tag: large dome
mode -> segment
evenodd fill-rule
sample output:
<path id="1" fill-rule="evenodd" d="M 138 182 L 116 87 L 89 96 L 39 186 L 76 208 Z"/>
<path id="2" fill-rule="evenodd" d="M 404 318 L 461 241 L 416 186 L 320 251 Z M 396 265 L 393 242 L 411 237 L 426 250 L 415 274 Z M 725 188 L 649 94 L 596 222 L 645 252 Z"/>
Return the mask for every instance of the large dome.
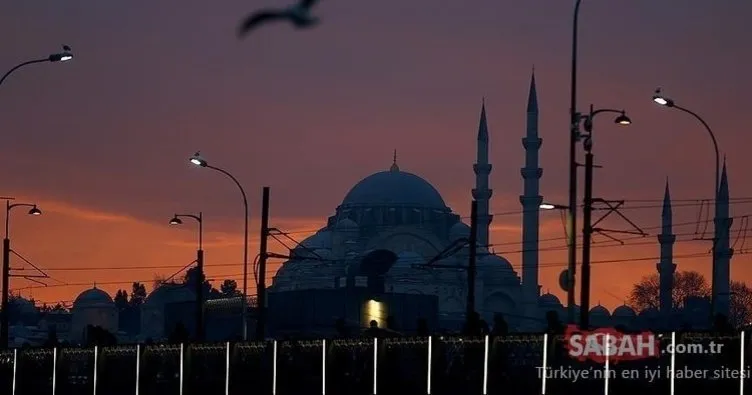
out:
<path id="1" fill-rule="evenodd" d="M 400 171 L 394 166 L 392 170 L 375 173 L 362 180 L 351 189 L 342 202 L 342 206 L 408 206 L 446 210 L 446 205 L 438 191 L 432 185 L 422 178 L 411 173 Z"/>

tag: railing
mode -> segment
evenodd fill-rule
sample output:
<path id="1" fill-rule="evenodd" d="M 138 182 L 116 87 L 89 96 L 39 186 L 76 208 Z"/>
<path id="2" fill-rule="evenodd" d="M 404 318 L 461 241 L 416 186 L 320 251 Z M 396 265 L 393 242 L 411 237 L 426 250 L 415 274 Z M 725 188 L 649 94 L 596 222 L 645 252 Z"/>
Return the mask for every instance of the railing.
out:
<path id="1" fill-rule="evenodd" d="M 420 395 L 509 394 L 514 395 L 615 394 L 681 394 L 713 391 L 718 394 L 743 393 L 750 384 L 745 358 L 749 351 L 742 334 L 726 337 L 673 333 L 660 337 L 659 356 L 628 360 L 618 353 L 625 344 L 609 350 L 602 361 L 579 360 L 573 357 L 569 340 L 561 336 L 542 335 L 468 338 L 458 337 L 330 339 L 309 341 L 276 341 L 249 343 L 142 345 L 88 348 L 20 349 L 0 351 L 0 395 L 191 395 L 195 394 L 346 395 L 391 394 Z"/>

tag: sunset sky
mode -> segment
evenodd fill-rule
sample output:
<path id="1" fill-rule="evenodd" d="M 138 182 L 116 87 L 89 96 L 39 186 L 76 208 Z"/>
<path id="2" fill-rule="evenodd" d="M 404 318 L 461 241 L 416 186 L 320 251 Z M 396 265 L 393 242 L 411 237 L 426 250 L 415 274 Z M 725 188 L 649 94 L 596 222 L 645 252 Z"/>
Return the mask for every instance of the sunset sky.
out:
<path id="1" fill-rule="evenodd" d="M 17 71 L 0 86 L 0 151 L 4 165 L 0 178 L 0 195 L 15 196 L 18 202 L 38 203 L 45 215 L 29 218 L 21 207 L 12 211 L 11 236 L 14 250 L 48 272 L 47 287 L 14 277 L 10 288 L 42 302 L 72 301 L 79 292 L 95 285 L 112 293 L 136 280 L 151 284 L 156 274 L 168 276 L 193 260 L 195 251 L 196 224 L 187 221 L 180 229 L 166 224 L 173 214 L 204 212 L 206 263 L 209 278 L 242 280 L 242 204 L 238 189 L 220 174 L 191 166 L 186 159 L 199 149 L 210 163 L 232 172 L 248 190 L 251 207 L 251 258 L 257 254 L 261 187 L 271 186 L 271 224 L 300 240 L 322 226 L 351 187 L 360 179 L 389 167 L 394 148 L 401 168 L 430 180 L 459 215 L 469 215 L 480 101 L 485 95 L 491 139 L 493 246 L 519 268 L 521 168 L 526 98 L 531 72 L 534 66 L 540 106 L 542 192 L 548 202 L 567 203 L 568 124 L 572 2 L 568 0 L 385 0 L 378 2 L 322 0 L 315 13 L 324 21 L 314 30 L 299 32 L 284 24 L 264 28 L 241 42 L 234 37 L 238 21 L 257 6 L 286 4 L 283 0 L 165 1 L 127 1 L 37 0 L 0 3 L 0 37 L 5 37 L 0 55 L 0 73 L 25 60 L 45 57 L 67 43 L 76 56 L 71 62 L 35 64 Z M 655 271 L 660 204 L 667 177 L 676 203 L 674 214 L 678 268 L 710 273 L 710 242 L 694 240 L 700 200 L 712 197 L 714 151 L 704 128 L 687 114 L 656 106 L 650 98 L 658 85 L 680 104 L 702 115 L 713 128 L 727 161 L 734 222 L 731 237 L 742 234 L 752 207 L 752 187 L 743 176 L 752 166 L 748 126 L 751 59 L 748 24 L 752 3 L 740 1 L 671 0 L 584 0 L 580 20 L 579 105 L 626 109 L 634 124 L 620 129 L 605 114 L 597 120 L 594 152 L 597 164 L 595 196 L 629 201 L 624 213 L 652 236 L 617 246 L 598 236 L 593 251 L 593 302 L 612 307 L 622 304 L 634 282 Z M 544 289 L 563 297 L 556 280 L 567 262 L 563 228 L 557 212 L 544 212 L 541 224 L 541 281 Z M 732 279 L 752 281 L 752 239 L 737 238 L 732 266 Z M 11 267 L 31 273 L 31 267 L 14 256 Z M 612 221 L 607 227 L 627 229 L 624 222 Z M 284 247 L 272 242 L 271 251 L 285 253 Z M 272 260 L 269 279 L 280 263 Z"/>

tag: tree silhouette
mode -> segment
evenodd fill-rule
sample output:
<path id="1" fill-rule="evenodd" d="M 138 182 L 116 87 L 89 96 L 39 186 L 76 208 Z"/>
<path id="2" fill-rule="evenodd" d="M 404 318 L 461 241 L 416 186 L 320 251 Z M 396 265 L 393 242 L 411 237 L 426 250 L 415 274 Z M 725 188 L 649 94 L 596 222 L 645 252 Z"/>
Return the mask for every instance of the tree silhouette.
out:
<path id="1" fill-rule="evenodd" d="M 691 297 L 708 297 L 710 294 L 710 287 L 703 275 L 695 271 L 678 271 L 674 273 L 672 293 L 672 303 L 674 308 L 682 308 L 687 299 Z M 659 280 L 659 275 L 656 273 L 643 277 L 640 282 L 634 285 L 629 298 L 630 305 L 637 311 L 641 311 L 650 308 L 659 308 L 659 293 L 660 289 Z"/>
<path id="2" fill-rule="evenodd" d="M 127 291 L 123 290 L 118 290 L 115 295 L 114 300 L 115 305 L 118 310 L 118 311 L 122 311 L 129 307 L 128 300 L 128 296 Z"/>
<path id="3" fill-rule="evenodd" d="M 674 308 L 683 308 L 688 298 L 697 297 L 711 297 L 711 288 L 704 276 L 696 271 L 679 271 L 674 273 L 674 283 L 672 291 L 672 303 Z M 752 290 L 743 282 L 732 281 L 731 286 L 729 323 L 736 326 L 748 325 L 752 319 Z M 634 285 L 630 297 L 630 304 L 636 311 L 642 311 L 646 309 L 659 307 L 659 274 L 654 274 L 643 277 L 641 281 Z"/>
<path id="4" fill-rule="evenodd" d="M 235 280 L 227 279 L 220 285 L 220 292 L 223 297 L 227 298 L 232 297 L 236 297 L 241 295 L 240 291 L 237 290 L 237 283 Z"/>
<path id="5" fill-rule="evenodd" d="M 133 282 L 132 287 L 129 303 L 133 306 L 140 306 L 145 301 L 147 294 L 146 290 L 145 285 L 139 282 Z"/>

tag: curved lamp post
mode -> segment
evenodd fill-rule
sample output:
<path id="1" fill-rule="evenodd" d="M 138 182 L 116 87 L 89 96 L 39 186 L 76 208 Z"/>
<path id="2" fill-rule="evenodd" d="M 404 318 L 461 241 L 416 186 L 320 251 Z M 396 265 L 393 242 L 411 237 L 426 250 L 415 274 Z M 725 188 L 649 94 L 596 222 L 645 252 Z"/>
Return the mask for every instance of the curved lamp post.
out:
<path id="1" fill-rule="evenodd" d="M 196 315 L 195 319 L 196 331 L 196 337 L 198 341 L 204 341 L 204 327 L 203 284 L 205 276 L 204 275 L 204 252 L 202 248 L 203 238 L 203 221 L 202 214 L 200 211 L 198 215 L 190 214 L 175 214 L 169 222 L 170 225 L 182 225 L 183 221 L 179 218 L 192 218 L 198 222 L 198 245 L 196 261 L 198 274 L 195 286 L 196 300 Z"/>
<path id="2" fill-rule="evenodd" d="M 214 170 L 223 174 L 232 180 L 241 192 L 244 208 L 244 244 L 243 267 L 243 290 L 242 294 L 243 298 L 241 315 L 242 323 L 242 332 L 243 340 L 247 341 L 247 292 L 248 270 L 248 203 L 247 196 L 244 189 L 238 180 L 230 173 L 223 169 L 209 165 L 207 161 L 200 155 L 200 152 L 196 152 L 190 159 L 191 163 L 197 166 Z"/>
<path id="3" fill-rule="evenodd" d="M 673 108 L 679 110 L 692 116 L 703 125 L 711 139 L 713 145 L 715 156 L 714 195 L 714 204 L 716 212 L 716 219 L 717 221 L 718 197 L 720 182 L 720 154 L 716 138 L 714 132 L 705 120 L 693 111 L 678 105 L 671 99 L 662 94 L 661 89 L 657 88 L 653 96 L 653 101 L 658 104 L 664 107 Z M 712 249 L 712 273 L 711 287 L 713 291 L 711 295 L 711 320 L 715 313 L 717 300 L 716 299 L 718 282 L 717 275 L 717 260 L 716 247 L 719 237 L 719 227 L 716 223 L 714 226 L 714 233 Z"/>
<path id="4" fill-rule="evenodd" d="M 12 198 L 6 198 L 5 236 L 3 240 L 2 282 L 3 292 L 0 306 L 2 318 L 0 321 L 0 346 L 7 349 L 9 340 L 9 325 L 8 304 L 9 300 L 10 254 L 9 223 L 11 210 L 16 207 L 29 207 L 28 215 L 37 216 L 42 214 L 42 211 L 38 208 L 36 204 L 22 203 L 11 203 Z"/>
<path id="5" fill-rule="evenodd" d="M 45 58 L 36 59 L 27 61 L 19 64 L 15 66 L 5 73 L 0 79 L 0 86 L 8 76 L 18 69 L 31 64 L 47 62 L 64 62 L 72 59 L 73 55 L 69 46 L 65 45 L 63 47 L 63 52 L 57 53 L 52 54 Z"/>
<path id="6" fill-rule="evenodd" d="M 582 120 L 585 133 L 580 136 L 584 138 L 583 145 L 586 152 L 585 165 L 585 183 L 583 217 L 583 247 L 582 258 L 580 318 L 580 326 L 583 330 L 587 330 L 589 326 L 590 284 L 590 264 L 591 258 L 590 254 L 593 228 L 592 224 L 593 186 L 593 169 L 594 167 L 592 149 L 592 140 L 593 122 L 596 115 L 603 113 L 613 113 L 620 114 L 613 120 L 616 124 L 626 126 L 632 123 L 631 119 L 627 116 L 623 110 L 605 109 L 594 110 L 591 104 L 589 114 L 585 116 L 578 116 L 578 123 Z"/>

